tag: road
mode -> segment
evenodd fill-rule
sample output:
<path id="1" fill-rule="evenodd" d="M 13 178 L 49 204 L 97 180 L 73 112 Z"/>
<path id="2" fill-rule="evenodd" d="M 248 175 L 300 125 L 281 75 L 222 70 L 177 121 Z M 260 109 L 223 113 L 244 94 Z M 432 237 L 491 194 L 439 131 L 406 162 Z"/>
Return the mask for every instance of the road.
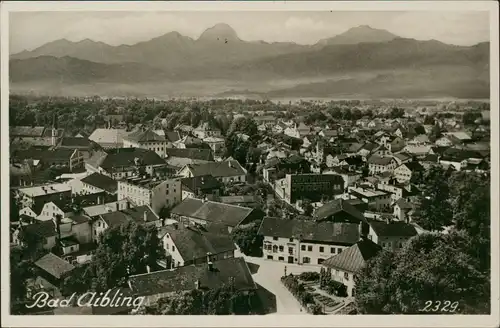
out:
<path id="1" fill-rule="evenodd" d="M 301 313 L 301 305 L 289 291 L 285 287 L 281 282 L 280 279 L 284 274 L 284 268 L 287 267 L 287 274 L 292 273 L 297 274 L 308 271 L 319 271 L 319 267 L 309 266 L 302 266 L 295 264 L 291 264 L 279 262 L 241 255 L 244 257 L 247 262 L 258 265 L 259 267 L 258 271 L 253 276 L 254 281 L 276 296 L 277 313 L 273 313 L 278 315 L 285 314 L 307 314 L 304 309 Z M 235 254 L 236 256 L 240 256 L 239 254 Z"/>

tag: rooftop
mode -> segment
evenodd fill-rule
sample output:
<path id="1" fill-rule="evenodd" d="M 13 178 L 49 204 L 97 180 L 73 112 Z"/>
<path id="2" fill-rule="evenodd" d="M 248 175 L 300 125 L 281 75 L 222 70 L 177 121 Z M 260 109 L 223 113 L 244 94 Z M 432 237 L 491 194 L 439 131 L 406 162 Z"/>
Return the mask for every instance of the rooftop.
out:
<path id="1" fill-rule="evenodd" d="M 119 145 L 123 143 L 123 138 L 129 133 L 124 129 L 113 129 L 99 128 L 92 132 L 92 134 L 87 138 L 99 144 L 101 143 L 110 144 L 115 144 Z"/>
<path id="2" fill-rule="evenodd" d="M 387 193 L 383 191 L 379 190 L 366 188 L 356 187 L 351 187 L 348 192 L 355 195 L 359 195 L 363 197 L 369 198 L 374 197 L 378 197 L 387 195 Z"/>
<path id="3" fill-rule="evenodd" d="M 139 129 L 139 130 L 134 131 L 123 137 L 124 140 L 126 140 L 139 143 L 150 142 L 165 142 L 166 140 L 164 136 L 161 136 L 150 129 L 143 130 Z"/>
<path id="4" fill-rule="evenodd" d="M 345 271 L 355 273 L 362 269 L 365 265 L 367 261 L 375 256 L 382 248 L 370 240 L 366 239 L 363 239 L 352 246 L 346 249 L 339 254 L 333 256 L 329 258 L 323 262 L 323 266 L 335 269 L 339 269 Z"/>
<path id="5" fill-rule="evenodd" d="M 411 237 L 417 235 L 417 231 L 416 231 L 414 226 L 405 222 L 399 221 L 391 221 L 388 223 L 385 221 L 369 220 L 370 225 L 374 231 L 378 236 L 397 237 Z"/>
<path id="6" fill-rule="evenodd" d="M 194 192 L 197 192 L 198 190 L 202 191 L 202 192 L 206 190 L 211 191 L 211 190 L 220 188 L 222 186 L 221 182 L 220 182 L 211 175 L 204 175 L 188 178 L 182 178 L 181 183 L 183 190 Z"/>
<path id="7" fill-rule="evenodd" d="M 59 184 L 49 184 L 40 186 L 36 186 L 23 188 L 19 188 L 19 191 L 26 195 L 30 197 L 35 197 L 52 194 L 64 192 L 71 192 L 71 187 L 67 185 L 62 183 L 57 183 Z"/>
<path id="8" fill-rule="evenodd" d="M 224 259 L 214 262 L 212 270 L 209 269 L 207 264 L 183 266 L 172 270 L 165 270 L 144 274 L 131 276 L 129 279 L 134 294 L 143 295 L 152 295 L 180 291 L 187 291 L 195 289 L 196 283 L 199 282 L 200 289 L 215 289 L 231 283 L 232 278 L 236 290 L 251 290 L 257 288 L 248 267 L 244 259 L 240 257 Z"/>
<path id="9" fill-rule="evenodd" d="M 325 219 L 340 212 L 344 212 L 361 221 L 365 221 L 363 214 L 348 200 L 340 199 L 336 199 L 327 203 L 321 207 L 317 209 L 315 213 L 314 212 L 314 217 L 320 220 Z"/>
<path id="10" fill-rule="evenodd" d="M 224 160 L 226 161 L 201 164 L 197 164 L 189 165 L 189 167 L 194 176 L 209 175 L 209 174 L 215 177 L 228 177 L 246 175 L 246 170 L 241 166 L 237 160 Z"/>
<path id="11" fill-rule="evenodd" d="M 168 148 L 167 147 L 166 152 L 169 157 L 191 158 L 190 159 L 209 161 L 214 161 L 213 155 L 211 149 L 189 148 Z"/>
<path id="12" fill-rule="evenodd" d="M 115 180 L 105 175 L 104 175 L 97 173 L 93 173 L 82 179 L 80 180 L 83 182 L 92 186 L 94 186 L 103 190 L 110 193 L 116 193 L 118 186 L 118 182 Z"/>
<path id="13" fill-rule="evenodd" d="M 148 205 L 144 205 L 136 207 L 105 213 L 100 216 L 106 223 L 109 227 L 118 226 L 125 223 L 130 221 L 134 221 L 138 223 L 151 222 L 157 221 L 159 218 L 152 210 Z M 144 215 L 146 215 L 146 220 L 145 222 Z"/>
<path id="14" fill-rule="evenodd" d="M 330 222 L 326 221 L 320 222 L 309 220 L 283 219 L 265 217 L 259 229 L 259 235 L 286 238 L 298 238 L 305 241 L 312 241 L 329 243 L 348 244 L 353 244 L 359 240 L 359 224 L 351 223 L 346 223 Z"/>
<path id="15" fill-rule="evenodd" d="M 382 165 L 388 165 L 394 160 L 393 157 L 382 157 L 375 155 L 370 156 L 367 161 L 369 164 Z"/>
<path id="16" fill-rule="evenodd" d="M 65 261 L 52 253 L 48 253 L 37 261 L 35 263 L 36 266 L 41 269 L 48 273 L 52 276 L 58 279 L 62 278 L 66 274 L 72 271 L 75 267 L 71 264 L 69 262 Z"/>

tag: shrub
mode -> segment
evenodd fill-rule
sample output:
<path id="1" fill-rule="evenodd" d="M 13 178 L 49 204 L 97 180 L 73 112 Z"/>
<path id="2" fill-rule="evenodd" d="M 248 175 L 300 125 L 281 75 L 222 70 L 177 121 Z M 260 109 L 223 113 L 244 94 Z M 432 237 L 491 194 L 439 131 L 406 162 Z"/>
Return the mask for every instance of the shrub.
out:
<path id="1" fill-rule="evenodd" d="M 321 275 L 317 272 L 304 272 L 299 275 L 299 278 L 304 281 L 314 281 L 319 280 L 320 276 Z"/>

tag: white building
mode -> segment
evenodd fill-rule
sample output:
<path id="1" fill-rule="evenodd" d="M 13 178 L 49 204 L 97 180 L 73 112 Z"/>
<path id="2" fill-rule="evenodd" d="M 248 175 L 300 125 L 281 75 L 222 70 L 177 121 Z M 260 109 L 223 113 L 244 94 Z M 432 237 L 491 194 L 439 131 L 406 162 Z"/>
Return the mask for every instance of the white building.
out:
<path id="1" fill-rule="evenodd" d="M 182 198 L 181 182 L 179 178 L 160 180 L 153 178 L 145 178 L 138 176 L 118 181 L 118 200 L 127 199 L 131 201 L 138 206 L 147 205 L 151 207 L 155 213 L 159 213 L 163 207 L 170 208 L 181 202 Z"/>
<path id="2" fill-rule="evenodd" d="M 134 131 L 123 137 L 123 147 L 128 148 L 139 148 L 153 151 L 157 153 L 162 158 L 166 157 L 166 150 L 168 142 L 164 135 L 160 135 L 149 129 L 143 130 L 145 131 L 140 130 Z"/>

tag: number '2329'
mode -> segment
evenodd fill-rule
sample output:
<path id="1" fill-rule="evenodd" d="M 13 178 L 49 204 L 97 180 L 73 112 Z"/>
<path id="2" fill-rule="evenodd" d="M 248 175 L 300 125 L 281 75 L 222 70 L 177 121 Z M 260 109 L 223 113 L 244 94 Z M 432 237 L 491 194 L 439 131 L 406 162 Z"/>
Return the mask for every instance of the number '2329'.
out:
<path id="1" fill-rule="evenodd" d="M 425 306 L 421 309 L 418 311 L 423 312 L 448 312 L 453 313 L 457 311 L 458 310 L 459 302 L 457 301 L 453 302 L 449 301 L 430 301 L 430 300 L 425 302 Z"/>

